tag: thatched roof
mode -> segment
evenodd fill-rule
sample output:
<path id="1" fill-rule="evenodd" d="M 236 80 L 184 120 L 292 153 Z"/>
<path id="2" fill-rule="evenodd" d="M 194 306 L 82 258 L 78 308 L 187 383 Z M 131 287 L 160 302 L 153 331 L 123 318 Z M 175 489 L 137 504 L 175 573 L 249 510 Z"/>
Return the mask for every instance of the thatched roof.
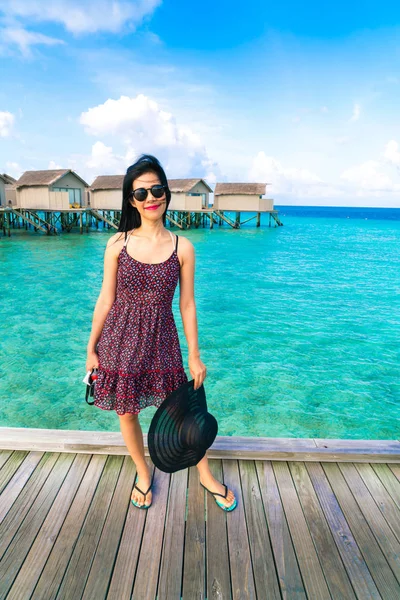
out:
<path id="1" fill-rule="evenodd" d="M 17 188 L 25 186 L 48 186 L 52 185 L 65 175 L 71 173 L 81 181 L 84 185 L 88 187 L 88 184 L 78 175 L 70 169 L 55 169 L 51 170 L 25 171 L 15 184 Z"/>
<path id="2" fill-rule="evenodd" d="M 251 195 L 264 195 L 266 192 L 266 187 L 267 183 L 217 183 L 214 192 L 214 196 L 219 195 L 231 195 L 235 194 L 244 195 L 242 194 Z"/>
<path id="3" fill-rule="evenodd" d="M 1 179 L 2 178 L 6 185 L 11 185 L 15 184 L 17 180 L 11 176 L 5 173 L 1 174 L 0 175 Z"/>
<path id="4" fill-rule="evenodd" d="M 91 190 L 121 190 L 123 182 L 124 175 L 107 175 L 103 176 L 98 176 L 92 183 L 90 187 Z"/>
<path id="5" fill-rule="evenodd" d="M 124 175 L 108 175 L 104 176 L 98 176 L 93 182 L 90 187 L 91 190 L 101 190 L 122 189 Z M 196 179 L 168 179 L 168 185 L 171 192 L 181 192 L 188 193 L 197 183 L 202 182 L 211 193 L 213 191 L 203 179 Z"/>
<path id="6" fill-rule="evenodd" d="M 6 179 L 1 173 L 0 175 L 0 179 L 5 185 L 6 181 Z"/>
<path id="7" fill-rule="evenodd" d="M 193 179 L 168 179 L 168 185 L 171 192 L 183 192 L 185 193 L 190 192 L 193 187 L 200 182 L 201 182 L 207 187 L 210 192 L 212 192 L 212 188 L 206 183 L 204 179 L 198 179 L 191 178 Z"/>

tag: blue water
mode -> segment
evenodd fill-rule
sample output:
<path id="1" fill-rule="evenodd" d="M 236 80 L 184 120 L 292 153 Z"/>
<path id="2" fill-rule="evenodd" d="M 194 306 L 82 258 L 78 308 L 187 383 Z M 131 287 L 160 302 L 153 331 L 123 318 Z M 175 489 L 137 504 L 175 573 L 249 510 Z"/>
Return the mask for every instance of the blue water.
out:
<path id="1" fill-rule="evenodd" d="M 196 271 L 195 288 L 201 357 L 209 372 L 204 382 L 209 410 L 218 419 L 219 435 L 372 439 L 400 438 L 400 209 L 371 209 L 276 206 L 284 226 L 268 228 L 268 218 L 262 217 L 260 229 L 251 221 L 236 231 L 227 226 L 177 232 L 191 239 L 196 249 Z M 0 237 L 2 335 L 0 339 L 0 426 L 120 431 L 117 414 L 87 405 L 84 399 L 86 350 L 95 303 L 101 288 L 104 250 L 112 231 L 94 230 L 82 235 L 76 232 L 49 237 L 21 229 L 12 231 L 12 238 Z M 187 348 L 178 306 L 179 286 L 173 304 L 186 372 L 191 379 L 187 363 Z M 140 419 L 143 431 L 147 432 L 155 406 L 141 412 Z"/>

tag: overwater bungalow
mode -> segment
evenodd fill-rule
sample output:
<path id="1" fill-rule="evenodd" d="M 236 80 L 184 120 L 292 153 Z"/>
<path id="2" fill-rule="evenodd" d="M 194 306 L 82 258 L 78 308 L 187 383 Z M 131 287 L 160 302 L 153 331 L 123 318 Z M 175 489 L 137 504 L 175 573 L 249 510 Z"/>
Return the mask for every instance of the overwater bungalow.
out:
<path id="1" fill-rule="evenodd" d="M 86 208 L 87 204 L 87 196 L 88 184 L 78 175 L 70 169 L 55 169 L 51 170 L 25 171 L 15 184 L 16 190 L 16 207 L 19 208 L 41 210 L 62 210 L 74 208 Z"/>
<path id="2" fill-rule="evenodd" d="M 214 203 L 213 207 L 215 210 L 238 211 L 243 212 L 247 211 L 254 212 L 261 212 L 274 210 L 274 206 L 273 199 L 267 199 L 262 196 L 266 194 L 266 189 L 267 183 L 217 183 L 214 192 Z"/>
<path id="3" fill-rule="evenodd" d="M 168 183 L 171 193 L 171 202 L 169 208 L 170 210 L 183 211 L 200 211 L 209 208 L 209 195 L 212 189 L 205 181 L 204 179 L 194 178 L 189 179 L 169 179 Z"/>
<path id="4" fill-rule="evenodd" d="M 89 189 L 90 196 L 89 201 L 91 209 L 110 210 L 121 210 L 122 202 L 122 187 L 124 175 L 106 175 L 102 176 L 98 176 L 92 183 Z"/>

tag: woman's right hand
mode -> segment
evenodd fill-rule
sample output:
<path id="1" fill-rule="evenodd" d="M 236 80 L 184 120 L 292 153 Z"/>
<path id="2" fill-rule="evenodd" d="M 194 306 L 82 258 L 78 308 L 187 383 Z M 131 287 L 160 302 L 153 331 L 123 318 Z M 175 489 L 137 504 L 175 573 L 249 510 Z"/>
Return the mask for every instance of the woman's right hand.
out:
<path id="1" fill-rule="evenodd" d="M 87 355 L 86 367 L 86 371 L 90 371 L 95 368 L 98 369 L 99 363 L 99 361 L 97 353 L 93 351 L 94 352 L 88 352 Z"/>

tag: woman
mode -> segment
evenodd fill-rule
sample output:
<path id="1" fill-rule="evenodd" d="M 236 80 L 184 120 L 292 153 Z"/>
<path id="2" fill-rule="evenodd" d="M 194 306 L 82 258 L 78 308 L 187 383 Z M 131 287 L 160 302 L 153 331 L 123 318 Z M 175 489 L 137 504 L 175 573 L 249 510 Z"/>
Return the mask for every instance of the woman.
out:
<path id="1" fill-rule="evenodd" d="M 123 184 L 123 200 L 121 220 L 118 232 L 108 240 L 104 258 L 104 275 L 102 287 L 94 312 L 92 329 L 87 348 L 87 371 L 98 367 L 98 377 L 95 388 L 94 404 L 105 410 L 115 410 L 119 416 L 121 432 L 137 471 L 137 477 L 132 495 L 132 502 L 139 507 L 149 507 L 152 502 L 149 469 L 145 459 L 142 430 L 138 418 L 139 411 L 150 405 L 159 406 L 168 395 L 188 380 L 182 364 L 182 355 L 172 309 L 172 302 L 178 279 L 180 283 L 180 310 L 189 351 L 188 365 L 196 389 L 201 386 L 206 376 L 206 368 L 200 358 L 198 343 L 197 321 L 194 291 L 195 252 L 192 244 L 186 237 L 173 235 L 165 226 L 166 213 L 171 197 L 165 172 L 157 159 L 151 155 L 143 155 L 127 170 Z M 236 499 L 230 489 L 225 497 L 226 488 L 213 477 L 209 469 L 207 455 L 197 465 L 201 484 L 218 495 L 218 500 L 226 509 L 234 505 Z"/>

